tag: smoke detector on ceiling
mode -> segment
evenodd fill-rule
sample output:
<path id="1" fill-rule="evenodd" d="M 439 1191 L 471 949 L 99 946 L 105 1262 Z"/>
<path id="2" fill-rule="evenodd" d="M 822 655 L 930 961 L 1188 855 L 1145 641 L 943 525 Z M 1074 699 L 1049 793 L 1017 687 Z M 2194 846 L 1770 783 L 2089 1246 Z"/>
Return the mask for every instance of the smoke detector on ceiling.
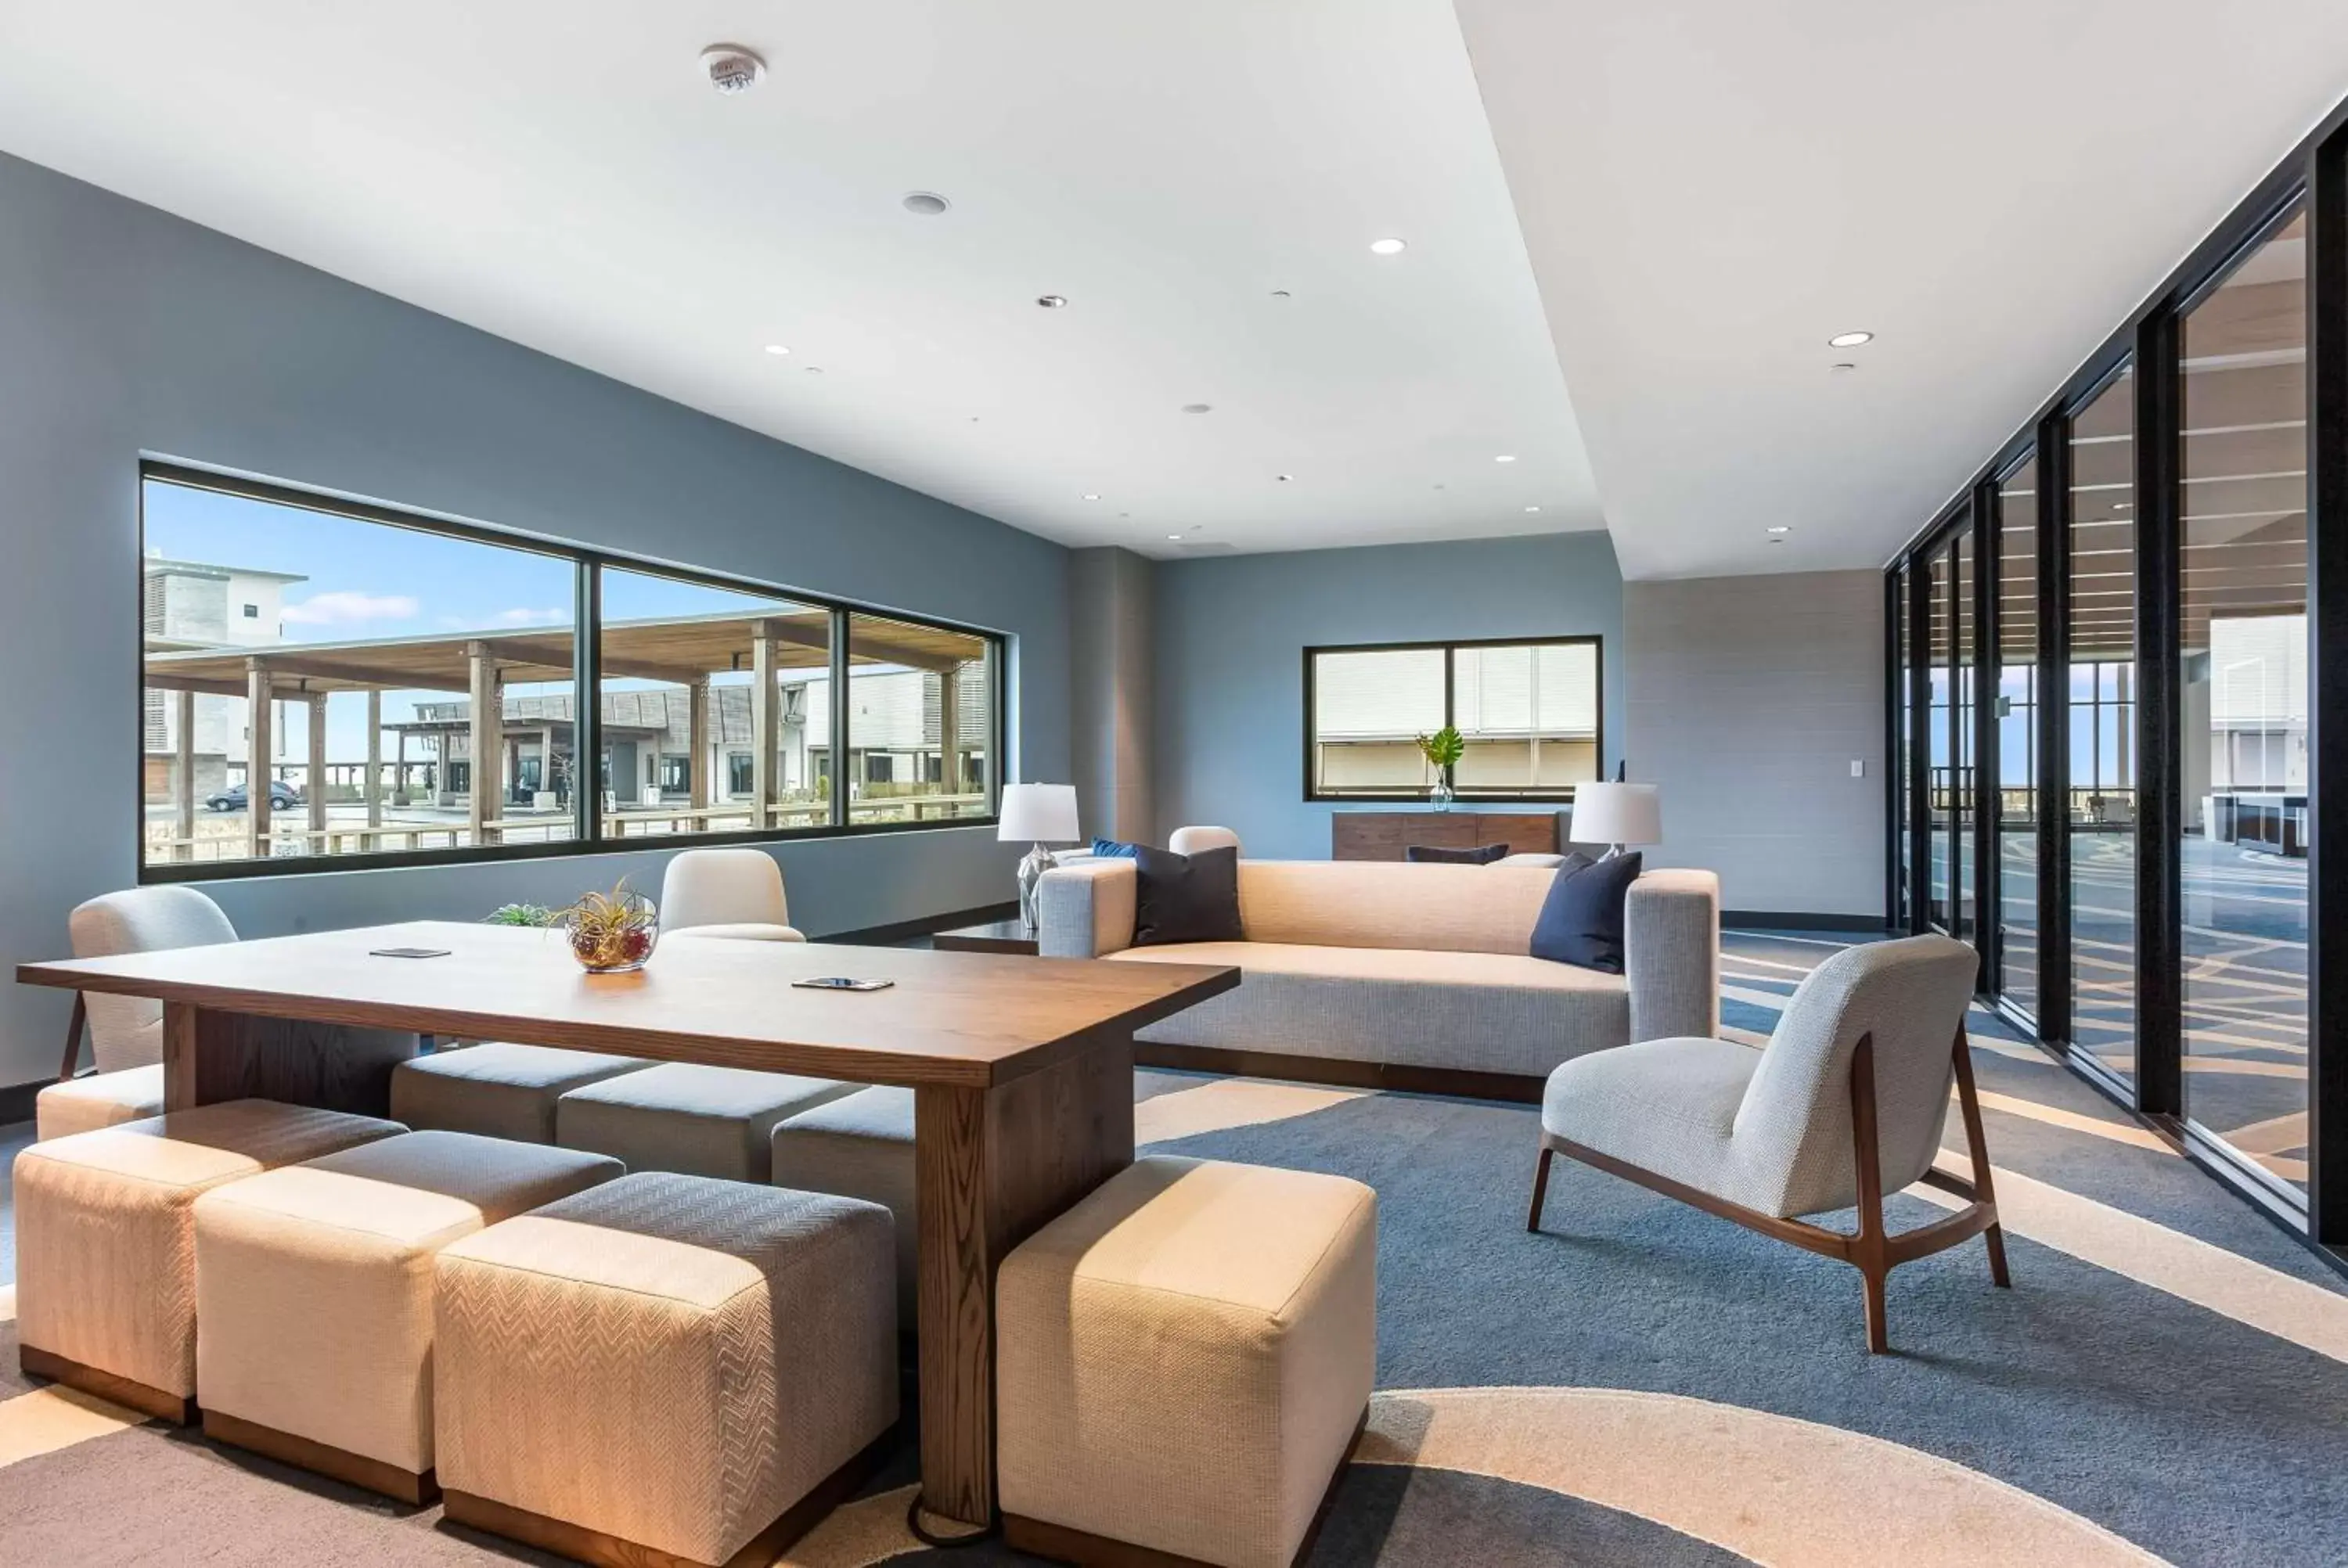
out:
<path id="1" fill-rule="evenodd" d="M 730 44 L 716 44 L 701 52 L 700 61 L 713 87 L 722 95 L 734 95 L 750 90 L 763 79 L 767 66 L 759 55 L 745 47 Z"/>

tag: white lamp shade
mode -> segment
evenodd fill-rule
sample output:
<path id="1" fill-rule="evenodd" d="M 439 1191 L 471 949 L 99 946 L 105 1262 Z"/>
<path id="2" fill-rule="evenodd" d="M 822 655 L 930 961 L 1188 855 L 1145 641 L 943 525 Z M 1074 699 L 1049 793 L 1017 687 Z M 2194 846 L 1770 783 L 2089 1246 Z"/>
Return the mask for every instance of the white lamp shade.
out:
<path id="1" fill-rule="evenodd" d="M 1660 843 L 1662 836 L 1659 787 L 1654 784 L 1614 782 L 1592 782 L 1577 784 L 1569 831 L 1571 841 L 1584 844 L 1645 845 Z"/>
<path id="2" fill-rule="evenodd" d="M 1012 784 L 1004 787 L 997 839 L 1041 844 L 1074 842 L 1079 837 L 1077 803 L 1074 784 Z"/>

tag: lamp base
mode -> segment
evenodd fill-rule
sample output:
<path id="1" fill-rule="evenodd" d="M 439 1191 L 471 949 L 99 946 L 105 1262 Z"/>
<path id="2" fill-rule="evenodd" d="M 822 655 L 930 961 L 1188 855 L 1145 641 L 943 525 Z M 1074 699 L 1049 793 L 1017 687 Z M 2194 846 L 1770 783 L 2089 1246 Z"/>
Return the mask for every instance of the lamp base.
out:
<path id="1" fill-rule="evenodd" d="M 1025 932 L 1032 933 L 1038 929 L 1037 885 L 1042 875 L 1055 865 L 1053 855 L 1040 843 L 1035 843 L 1016 868 L 1022 924 Z"/>

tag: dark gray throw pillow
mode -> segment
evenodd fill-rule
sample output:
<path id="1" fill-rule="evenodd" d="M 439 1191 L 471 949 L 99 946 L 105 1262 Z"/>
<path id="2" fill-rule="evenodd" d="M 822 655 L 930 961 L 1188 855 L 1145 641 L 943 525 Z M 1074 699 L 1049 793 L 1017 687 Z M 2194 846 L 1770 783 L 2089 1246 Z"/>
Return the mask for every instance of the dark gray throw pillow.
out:
<path id="1" fill-rule="evenodd" d="M 1228 845 L 1186 856 L 1138 844 L 1134 849 L 1138 883 L 1134 947 L 1204 942 L 1243 941 L 1237 889 L 1238 848 Z"/>
<path id="2" fill-rule="evenodd" d="M 1406 862 L 1480 865 L 1490 864 L 1505 857 L 1509 852 L 1509 845 L 1500 843 L 1468 848 L 1456 848 L 1416 845 L 1406 846 Z"/>
<path id="3" fill-rule="evenodd" d="M 1625 907 L 1630 885 L 1641 875 L 1643 856 L 1636 851 L 1578 866 L 1569 863 L 1560 867 L 1538 917 L 1529 948 L 1532 957 L 1612 974 L 1623 973 Z"/>

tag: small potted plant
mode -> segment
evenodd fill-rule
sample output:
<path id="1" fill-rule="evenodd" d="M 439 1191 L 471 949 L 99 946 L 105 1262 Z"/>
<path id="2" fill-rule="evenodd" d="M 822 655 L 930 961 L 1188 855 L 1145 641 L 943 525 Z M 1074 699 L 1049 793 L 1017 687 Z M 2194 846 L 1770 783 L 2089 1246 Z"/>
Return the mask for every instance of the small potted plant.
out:
<path id="1" fill-rule="evenodd" d="M 592 974 L 617 973 L 640 969 L 652 954 L 658 935 L 657 909 L 649 898 L 630 889 L 624 877 L 609 893 L 591 892 L 565 909 L 554 912 L 548 922 L 564 929 L 575 959 Z"/>
<path id="2" fill-rule="evenodd" d="M 1447 724 L 1432 734 L 1421 734 L 1416 738 L 1416 743 L 1436 775 L 1428 794 L 1431 806 L 1436 811 L 1448 811 L 1454 799 L 1452 770 L 1464 754 L 1464 739 L 1455 726 Z"/>

